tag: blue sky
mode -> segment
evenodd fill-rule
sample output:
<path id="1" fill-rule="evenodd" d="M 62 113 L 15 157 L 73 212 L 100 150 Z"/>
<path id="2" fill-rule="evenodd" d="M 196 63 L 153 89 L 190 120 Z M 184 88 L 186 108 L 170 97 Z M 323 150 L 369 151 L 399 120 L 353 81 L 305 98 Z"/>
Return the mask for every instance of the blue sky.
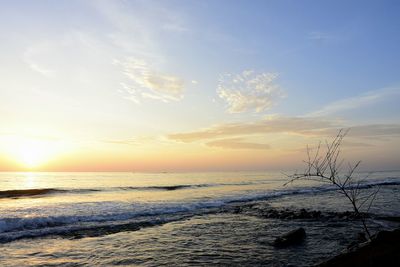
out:
<path id="1" fill-rule="evenodd" d="M 90 157 L 91 153 L 111 155 L 121 161 L 109 170 L 126 170 L 132 167 L 142 170 L 170 169 L 175 170 L 217 170 L 219 162 L 222 169 L 236 168 L 239 161 L 242 169 L 282 168 L 286 165 L 294 167 L 295 162 L 283 163 L 284 159 L 297 160 L 301 146 L 328 138 L 340 128 L 354 128 L 349 135 L 350 159 L 364 155 L 373 168 L 394 168 L 398 167 L 400 127 L 400 74 L 400 3 L 396 1 L 0 1 L 0 72 L 0 108 L 3 124 L 0 129 L 0 144 L 5 152 L 1 156 L 3 169 L 18 168 L 18 157 L 9 140 L 16 142 L 46 139 L 50 157 L 47 169 L 81 170 L 81 166 L 71 163 L 66 167 L 59 162 L 84 157 L 93 166 L 109 158 Z M 387 154 L 377 161 L 372 157 L 378 153 Z M 151 158 L 158 158 L 157 164 L 150 164 Z M 250 154 L 254 156 L 253 164 L 248 159 Z M 232 156 L 239 151 L 244 157 Z M 173 161 L 164 158 L 174 154 Z M 297 124 L 308 125 L 300 129 Z M 190 163 L 182 163 L 189 157 Z"/>

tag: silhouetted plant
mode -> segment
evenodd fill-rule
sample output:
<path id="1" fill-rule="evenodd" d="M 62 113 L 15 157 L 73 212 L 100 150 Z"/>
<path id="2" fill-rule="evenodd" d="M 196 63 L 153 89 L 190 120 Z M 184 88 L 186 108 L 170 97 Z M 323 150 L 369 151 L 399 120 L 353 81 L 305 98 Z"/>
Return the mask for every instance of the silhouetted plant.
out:
<path id="1" fill-rule="evenodd" d="M 307 146 L 307 160 L 303 160 L 306 165 L 305 171 L 301 173 L 296 172 L 293 174 L 288 176 L 290 180 L 286 184 L 294 182 L 298 180 L 310 180 L 332 184 L 337 187 L 338 191 L 350 201 L 356 217 L 361 220 L 364 230 L 370 240 L 371 238 L 371 234 L 366 223 L 366 217 L 374 201 L 379 190 L 379 187 L 371 193 L 369 193 L 362 189 L 362 179 L 358 179 L 354 175 L 361 162 L 360 160 L 355 165 L 348 164 L 347 171 L 342 172 L 344 159 L 340 159 L 341 147 L 343 139 L 347 134 L 349 130 L 340 130 L 331 143 L 326 142 L 325 150 L 322 146 L 320 141 L 315 153 Z"/>

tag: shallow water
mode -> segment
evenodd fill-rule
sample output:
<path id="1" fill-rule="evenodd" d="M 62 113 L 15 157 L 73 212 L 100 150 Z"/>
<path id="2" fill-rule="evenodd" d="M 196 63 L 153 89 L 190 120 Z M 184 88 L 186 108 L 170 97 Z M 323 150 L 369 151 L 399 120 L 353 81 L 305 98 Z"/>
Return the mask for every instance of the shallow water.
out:
<path id="1" fill-rule="evenodd" d="M 307 183 L 283 187 L 286 178 L 278 173 L 237 172 L 233 173 L 169 173 L 155 174 L 121 173 L 0 173 L 0 180 L 0 243 L 0 261 L 2 266 L 28 266 L 43 265 L 50 266 L 137 265 L 156 266 L 165 265 L 194 266 L 225 265 L 309 266 L 338 252 L 347 246 L 361 229 L 358 221 L 350 218 L 344 219 L 335 213 L 349 210 L 349 205 L 329 187 Z M 373 216 L 369 221 L 372 230 L 395 228 L 398 224 L 381 218 L 387 216 L 400 216 L 400 172 L 381 172 L 370 175 L 366 183 L 365 190 L 374 190 L 378 184 L 382 187 L 371 211 Z M 299 226 L 306 227 L 307 239 L 302 245 L 286 249 L 276 249 L 271 244 L 276 236 Z M 295 213 L 303 208 L 321 211 L 323 215 L 318 218 L 277 216 L 273 210 Z M 20 190 L 39 189 L 36 194 Z"/>

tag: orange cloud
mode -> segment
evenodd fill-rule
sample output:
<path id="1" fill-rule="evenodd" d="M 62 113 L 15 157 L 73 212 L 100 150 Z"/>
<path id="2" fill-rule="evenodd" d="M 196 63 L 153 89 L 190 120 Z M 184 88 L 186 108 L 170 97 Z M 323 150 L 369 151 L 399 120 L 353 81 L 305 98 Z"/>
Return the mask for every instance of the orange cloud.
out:
<path id="1" fill-rule="evenodd" d="M 217 147 L 231 149 L 250 149 L 263 150 L 270 149 L 270 145 L 266 144 L 254 143 L 250 142 L 246 142 L 241 138 L 228 138 L 230 139 L 225 139 L 217 140 L 206 143 L 207 146 L 213 147 Z"/>

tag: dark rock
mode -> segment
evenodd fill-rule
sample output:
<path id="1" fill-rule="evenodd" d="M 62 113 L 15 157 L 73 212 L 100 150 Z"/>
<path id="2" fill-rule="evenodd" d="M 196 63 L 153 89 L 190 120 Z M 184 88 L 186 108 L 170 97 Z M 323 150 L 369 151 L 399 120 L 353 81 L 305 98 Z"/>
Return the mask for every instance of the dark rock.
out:
<path id="1" fill-rule="evenodd" d="M 276 238 L 273 244 L 274 246 L 279 247 L 285 247 L 297 244 L 299 244 L 305 239 L 306 235 L 304 228 L 298 228 L 298 229 L 291 231 L 285 234 L 280 237 Z"/>
<path id="2" fill-rule="evenodd" d="M 318 265 L 320 267 L 334 267 L 339 266 L 348 267 L 352 266 L 357 267 L 357 266 L 374 267 L 382 266 L 389 267 L 400 266 L 400 228 L 393 231 L 382 231 L 373 237 L 371 241 L 360 244 L 346 251 L 346 252 Z"/>
<path id="3" fill-rule="evenodd" d="M 352 242 L 347 246 L 347 250 L 349 251 L 357 249 L 361 244 L 367 242 L 368 240 L 364 232 L 359 232 L 357 235 L 356 240 Z"/>
<path id="4" fill-rule="evenodd" d="M 395 245 L 399 246 L 398 249 L 400 249 L 400 228 L 393 231 L 381 231 L 376 235 L 372 238 L 372 243 L 376 244 L 380 244 Z"/>
<path id="5" fill-rule="evenodd" d="M 359 243 L 363 243 L 367 241 L 367 240 L 366 236 L 364 232 L 359 232 L 357 236 L 357 240 Z"/>
<path id="6" fill-rule="evenodd" d="M 321 211 L 313 211 L 312 214 L 312 218 L 314 218 L 315 219 L 320 217 L 321 215 Z"/>
<path id="7" fill-rule="evenodd" d="M 395 222 L 400 222 L 400 217 L 396 216 L 398 217 L 394 216 L 386 216 L 384 217 L 378 217 L 375 219 L 382 220 L 383 220 Z"/>

